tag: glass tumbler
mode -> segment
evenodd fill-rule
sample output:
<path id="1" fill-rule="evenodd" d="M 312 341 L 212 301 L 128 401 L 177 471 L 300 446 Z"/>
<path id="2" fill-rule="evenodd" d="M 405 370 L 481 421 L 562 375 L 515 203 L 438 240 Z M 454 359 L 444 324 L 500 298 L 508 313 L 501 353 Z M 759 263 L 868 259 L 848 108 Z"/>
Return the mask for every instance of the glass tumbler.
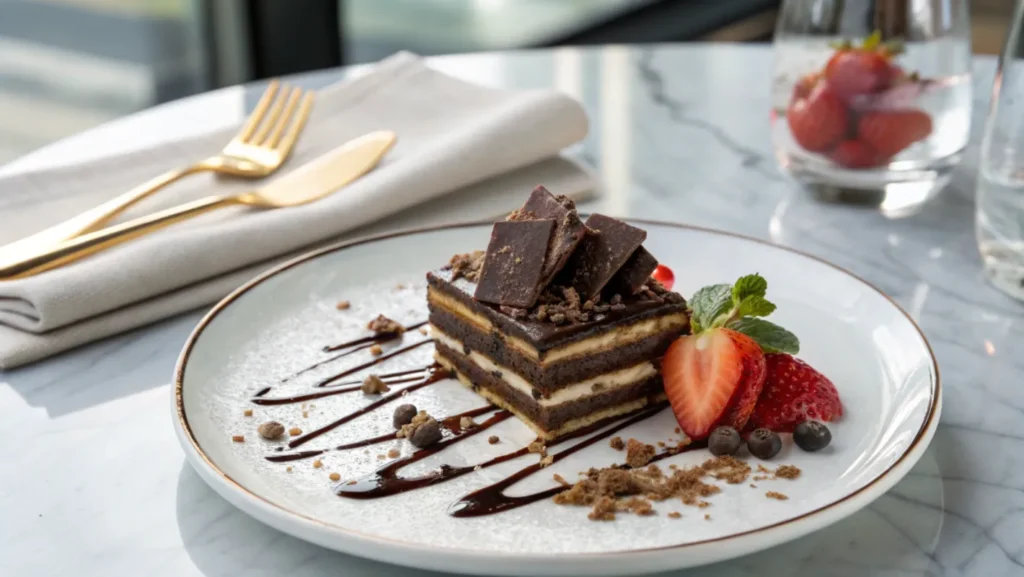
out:
<path id="1" fill-rule="evenodd" d="M 883 211 L 896 215 L 912 212 L 946 185 L 969 139 L 971 99 L 971 52 L 969 14 L 966 0 L 783 0 L 774 37 L 775 64 L 772 91 L 772 132 L 774 152 L 782 168 L 822 196 L 879 203 Z"/>
<path id="2" fill-rule="evenodd" d="M 1018 0 L 997 67 L 983 141 L 976 191 L 976 236 L 986 275 L 994 285 L 1014 297 L 1024 300 L 1024 30 L 1024 2 Z"/>

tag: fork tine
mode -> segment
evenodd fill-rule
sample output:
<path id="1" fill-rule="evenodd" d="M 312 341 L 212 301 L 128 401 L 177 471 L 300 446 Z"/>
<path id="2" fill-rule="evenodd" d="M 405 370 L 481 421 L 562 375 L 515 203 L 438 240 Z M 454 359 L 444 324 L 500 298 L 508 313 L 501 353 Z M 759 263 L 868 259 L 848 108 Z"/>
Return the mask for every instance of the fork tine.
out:
<path id="1" fill-rule="evenodd" d="M 280 153 L 285 156 L 289 155 L 310 113 L 313 103 L 313 97 L 312 93 L 306 93 L 301 102 L 298 112 L 290 125 L 281 142 L 277 148 Z"/>
<path id="2" fill-rule="evenodd" d="M 289 124 L 303 91 L 297 88 L 289 95 L 283 112 L 280 118 L 267 138 L 261 145 L 265 147 L 275 148 L 280 140 L 284 130 Z"/>
<path id="3" fill-rule="evenodd" d="M 278 121 L 278 119 L 291 92 L 298 89 L 283 85 L 270 108 L 264 121 L 260 124 L 259 128 L 248 142 L 248 144 L 259 145 L 263 142 L 271 129 Z"/>
<path id="4" fill-rule="evenodd" d="M 247 141 L 260 122 L 270 104 L 274 99 L 280 84 L 276 79 L 270 83 L 258 102 L 256 106 L 242 127 L 237 137 L 240 141 Z"/>

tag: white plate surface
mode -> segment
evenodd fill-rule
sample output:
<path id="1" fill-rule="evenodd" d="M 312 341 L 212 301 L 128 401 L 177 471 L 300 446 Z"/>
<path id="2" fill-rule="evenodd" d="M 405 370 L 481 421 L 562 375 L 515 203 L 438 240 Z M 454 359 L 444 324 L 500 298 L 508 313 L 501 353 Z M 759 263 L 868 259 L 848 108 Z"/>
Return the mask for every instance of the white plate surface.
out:
<path id="1" fill-rule="evenodd" d="M 475 225 L 392 236 L 323 251 L 298 259 L 257 279 L 224 300 L 199 324 L 179 359 L 174 400 L 176 431 L 192 465 L 220 495 L 261 521 L 300 538 L 347 553 L 420 568 L 480 574 L 622 575 L 693 566 L 742 555 L 796 538 L 841 519 L 878 497 L 905 475 L 925 449 L 937 425 L 941 399 L 937 366 L 926 340 L 906 314 L 877 290 L 834 266 L 787 249 L 723 233 L 668 224 L 640 223 L 649 233 L 645 246 L 676 273 L 676 290 L 687 296 L 706 284 L 728 282 L 757 271 L 769 280 L 769 296 L 779 307 L 771 319 L 795 332 L 803 342 L 800 356 L 835 381 L 847 411 L 843 421 L 832 426 L 833 444 L 823 452 L 808 455 L 789 443 L 770 465 L 793 464 L 804 470 L 799 480 L 758 481 L 757 487 L 726 485 L 703 511 L 674 502 L 658 503 L 656 517 L 621 516 L 608 524 L 588 521 L 586 508 L 558 506 L 547 500 L 500 514 L 468 519 L 450 517 L 446 508 L 465 494 L 498 480 L 538 459 L 534 454 L 435 486 L 377 500 L 351 500 L 333 495 L 330 471 L 348 480 L 381 466 L 378 456 L 395 447 L 407 455 L 410 448 L 397 440 L 364 449 L 327 453 L 319 470 L 308 460 L 291 463 L 292 469 L 265 460 L 273 444 L 257 439 L 256 426 L 269 418 L 309 431 L 371 402 L 358 392 L 314 401 L 303 418 L 301 405 L 258 407 L 248 402 L 257 391 L 272 385 L 271 397 L 307 391 L 317 380 L 372 358 L 365 350 L 281 384 L 281 379 L 324 358 L 321 347 L 367 334 L 364 324 L 379 312 L 408 323 L 426 319 L 424 272 L 445 263 L 452 254 L 486 246 L 490 225 Z M 475 464 L 526 445 L 534 438 L 522 422 L 511 419 L 403 470 L 406 475 L 448 465 Z M 600 442 L 510 488 L 509 494 L 522 494 L 554 486 L 553 472 L 571 480 L 587 468 L 621 462 L 623 455 Z M 436 415 L 450 415 L 482 405 L 481 399 L 451 380 L 410 394 L 405 400 Z M 389 432 L 392 404 L 338 428 L 304 448 L 327 447 Z M 650 442 L 673 440 L 675 423 L 669 410 L 620 433 Z M 426 345 L 374 370 L 411 368 L 429 363 L 433 345 Z M 709 457 L 707 451 L 691 451 L 660 463 L 695 464 Z M 768 489 L 785 493 L 789 501 L 766 499 Z M 426 338 L 414 331 L 404 337 L 404 345 Z M 351 310 L 335 310 L 338 300 L 351 300 Z M 486 443 L 490 433 L 502 438 L 497 446 Z M 667 518 L 668 511 L 681 511 L 682 519 Z M 231 441 L 237 433 L 246 436 L 244 444 Z"/>

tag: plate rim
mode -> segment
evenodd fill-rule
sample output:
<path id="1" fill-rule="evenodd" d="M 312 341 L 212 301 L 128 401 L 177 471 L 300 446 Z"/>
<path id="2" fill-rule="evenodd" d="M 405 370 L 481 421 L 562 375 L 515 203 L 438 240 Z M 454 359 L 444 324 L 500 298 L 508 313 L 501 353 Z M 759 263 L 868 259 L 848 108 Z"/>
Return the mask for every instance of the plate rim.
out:
<path id="1" fill-rule="evenodd" d="M 250 290 L 271 278 L 301 264 L 344 249 L 390 239 L 444 230 L 492 225 L 495 220 L 487 219 L 403 229 L 341 241 L 302 254 L 269 269 L 243 284 L 213 306 L 193 328 L 180 353 L 173 374 L 172 410 L 178 439 L 192 465 L 203 464 L 214 477 L 256 503 L 305 525 L 311 525 L 385 547 L 398 547 L 427 554 L 441 552 L 445 556 L 501 558 L 511 561 L 534 562 L 538 561 L 605 560 L 615 557 L 634 558 L 659 553 L 666 553 L 722 543 L 740 538 L 761 535 L 806 521 L 820 519 L 822 514 L 846 506 L 887 481 L 892 481 L 879 494 L 837 518 L 816 527 L 822 528 L 849 516 L 878 497 L 898 482 L 920 458 L 934 434 L 942 405 L 941 373 L 934 351 L 925 333 L 909 313 L 887 294 L 860 276 L 821 257 L 765 239 L 703 226 L 652 219 L 624 217 L 626 222 L 695 231 L 749 241 L 811 259 L 850 277 L 881 296 L 907 320 L 921 339 L 930 360 L 932 376 L 927 413 L 910 444 L 892 464 L 860 488 L 813 510 L 765 526 L 727 535 L 679 544 L 626 550 L 582 553 L 533 553 L 497 552 L 451 547 L 438 548 L 363 532 L 334 524 L 292 510 L 253 492 L 224 472 L 205 452 L 193 434 L 184 407 L 183 391 L 185 367 L 199 337 L 216 316 Z M 792 537 L 773 541 L 737 555 L 749 553 L 786 542 L 815 528 Z M 397 560 L 379 557 L 366 550 L 364 556 L 390 563 L 404 564 Z M 903 467 L 907 468 L 898 478 L 890 479 L 894 472 Z M 227 500 L 236 506 L 234 499 Z M 297 538 L 308 539 L 293 533 Z"/>

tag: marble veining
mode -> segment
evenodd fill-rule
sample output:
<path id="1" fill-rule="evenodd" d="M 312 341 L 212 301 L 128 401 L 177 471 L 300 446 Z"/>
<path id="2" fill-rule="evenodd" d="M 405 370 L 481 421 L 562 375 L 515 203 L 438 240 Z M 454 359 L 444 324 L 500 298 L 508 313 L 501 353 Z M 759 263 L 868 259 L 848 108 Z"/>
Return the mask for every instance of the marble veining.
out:
<path id="1" fill-rule="evenodd" d="M 983 279 L 973 235 L 973 193 L 980 136 L 994 69 L 992 58 L 975 59 L 975 104 L 972 145 L 948 189 L 914 216 L 892 220 L 869 208 L 819 202 L 776 170 L 767 123 L 772 53 L 763 47 L 691 45 L 546 51 L 452 57 L 436 60 L 445 71 L 493 85 L 522 87 L 559 86 L 580 96 L 592 120 L 592 135 L 572 152 L 603 178 L 604 196 L 582 207 L 627 216 L 678 221 L 725 229 L 779 242 L 830 260 L 876 285 L 904 306 L 924 329 L 940 362 L 945 405 L 937 437 L 915 469 L 889 493 L 848 519 L 795 542 L 732 561 L 670 575 L 724 577 L 784 575 L 799 577 L 884 575 L 888 577 L 1024 575 L 1024 359 L 1024 306 L 993 289 Z M 0 466 L 0 575 L 137 575 L 177 577 L 368 575 L 423 577 L 432 574 L 349 557 L 298 541 L 254 521 L 215 495 L 186 464 L 171 430 L 168 383 L 178 351 L 201 313 L 192 313 L 14 371 L 0 372 L 0 431 L 6 458 Z M 145 113 L 145 123 L 199 131 L 215 105 L 236 117 L 243 110 L 222 95 Z M 132 122 L 112 132 L 100 130 L 58 150 L 65 156 L 79 149 L 116 149 Z M 344 75 L 340 70 L 308 76 L 311 87 Z M 236 92 L 251 105 L 259 86 Z M 566 78 L 579 78 L 579 86 L 565 86 Z M 566 61 L 579 68 L 566 76 Z"/>

